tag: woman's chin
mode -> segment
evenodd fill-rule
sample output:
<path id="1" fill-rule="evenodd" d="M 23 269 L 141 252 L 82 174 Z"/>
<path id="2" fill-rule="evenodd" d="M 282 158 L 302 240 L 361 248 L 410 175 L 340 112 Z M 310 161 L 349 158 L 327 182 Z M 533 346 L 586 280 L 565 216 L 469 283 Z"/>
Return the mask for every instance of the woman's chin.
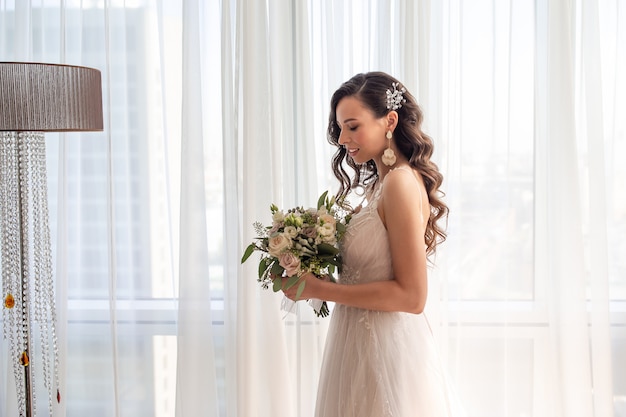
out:
<path id="1" fill-rule="evenodd" d="M 361 164 L 363 164 L 369 161 L 364 159 L 362 156 L 361 158 L 359 154 L 357 154 L 353 156 L 349 156 L 352 158 L 353 162 L 360 165 Z"/>

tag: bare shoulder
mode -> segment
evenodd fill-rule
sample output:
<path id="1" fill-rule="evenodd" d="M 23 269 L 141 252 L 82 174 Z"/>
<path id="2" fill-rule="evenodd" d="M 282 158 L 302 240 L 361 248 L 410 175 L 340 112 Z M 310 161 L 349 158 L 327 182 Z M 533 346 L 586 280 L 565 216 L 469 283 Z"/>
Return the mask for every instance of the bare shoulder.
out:
<path id="1" fill-rule="evenodd" d="M 423 186 L 419 178 L 419 174 L 412 169 L 408 168 L 404 169 L 395 169 L 390 171 L 386 176 L 384 180 L 383 195 L 384 198 L 394 200 L 394 201 L 398 199 L 403 200 L 407 199 L 410 200 L 414 198 L 419 199 L 420 193 Z"/>
<path id="2" fill-rule="evenodd" d="M 392 219 L 402 219 L 407 220 L 415 215 L 419 216 L 421 206 L 422 206 L 423 195 L 422 195 L 424 187 L 416 172 L 411 169 L 396 169 L 389 172 L 384 179 L 384 185 L 381 197 L 381 203 L 379 206 L 379 214 L 385 225 L 387 225 L 387 218 Z"/>

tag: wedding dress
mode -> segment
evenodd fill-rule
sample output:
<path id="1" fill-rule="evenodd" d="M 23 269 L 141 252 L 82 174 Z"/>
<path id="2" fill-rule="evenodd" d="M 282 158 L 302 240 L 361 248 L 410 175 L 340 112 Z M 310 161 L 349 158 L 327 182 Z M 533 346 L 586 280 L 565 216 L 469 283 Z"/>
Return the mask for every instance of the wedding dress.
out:
<path id="1" fill-rule="evenodd" d="M 424 314 L 373 311 L 336 304 L 333 310 L 328 332 L 319 385 L 315 417 L 456 417 L 462 415 L 447 382 L 429 324 Z M 390 280 L 393 276 L 389 243 L 387 233 L 377 211 L 377 205 L 384 183 L 375 190 L 367 206 L 352 217 L 342 243 L 343 268 L 338 284 L 348 285 L 379 280 Z"/>

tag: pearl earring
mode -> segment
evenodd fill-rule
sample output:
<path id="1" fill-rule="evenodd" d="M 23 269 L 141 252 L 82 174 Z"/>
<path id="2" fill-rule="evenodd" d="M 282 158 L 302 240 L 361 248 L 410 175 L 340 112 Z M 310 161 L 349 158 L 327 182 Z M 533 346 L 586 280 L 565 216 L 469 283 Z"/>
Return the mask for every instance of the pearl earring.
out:
<path id="1" fill-rule="evenodd" d="M 388 147 L 384 152 L 382 158 L 382 162 L 387 166 L 393 166 L 396 162 L 396 157 L 395 153 L 391 147 L 392 132 L 390 130 L 386 132 L 386 137 L 388 140 Z"/>

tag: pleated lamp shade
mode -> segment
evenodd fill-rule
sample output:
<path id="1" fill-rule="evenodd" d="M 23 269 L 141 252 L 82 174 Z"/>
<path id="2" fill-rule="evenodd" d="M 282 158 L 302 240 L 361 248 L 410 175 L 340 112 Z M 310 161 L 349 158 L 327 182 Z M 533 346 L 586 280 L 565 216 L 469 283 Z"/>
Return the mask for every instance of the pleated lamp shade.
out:
<path id="1" fill-rule="evenodd" d="M 19 62 L 0 62 L 0 131 L 29 131 L 52 132 L 75 131 L 103 131 L 101 78 L 100 71 L 85 67 L 66 65 Z"/>

